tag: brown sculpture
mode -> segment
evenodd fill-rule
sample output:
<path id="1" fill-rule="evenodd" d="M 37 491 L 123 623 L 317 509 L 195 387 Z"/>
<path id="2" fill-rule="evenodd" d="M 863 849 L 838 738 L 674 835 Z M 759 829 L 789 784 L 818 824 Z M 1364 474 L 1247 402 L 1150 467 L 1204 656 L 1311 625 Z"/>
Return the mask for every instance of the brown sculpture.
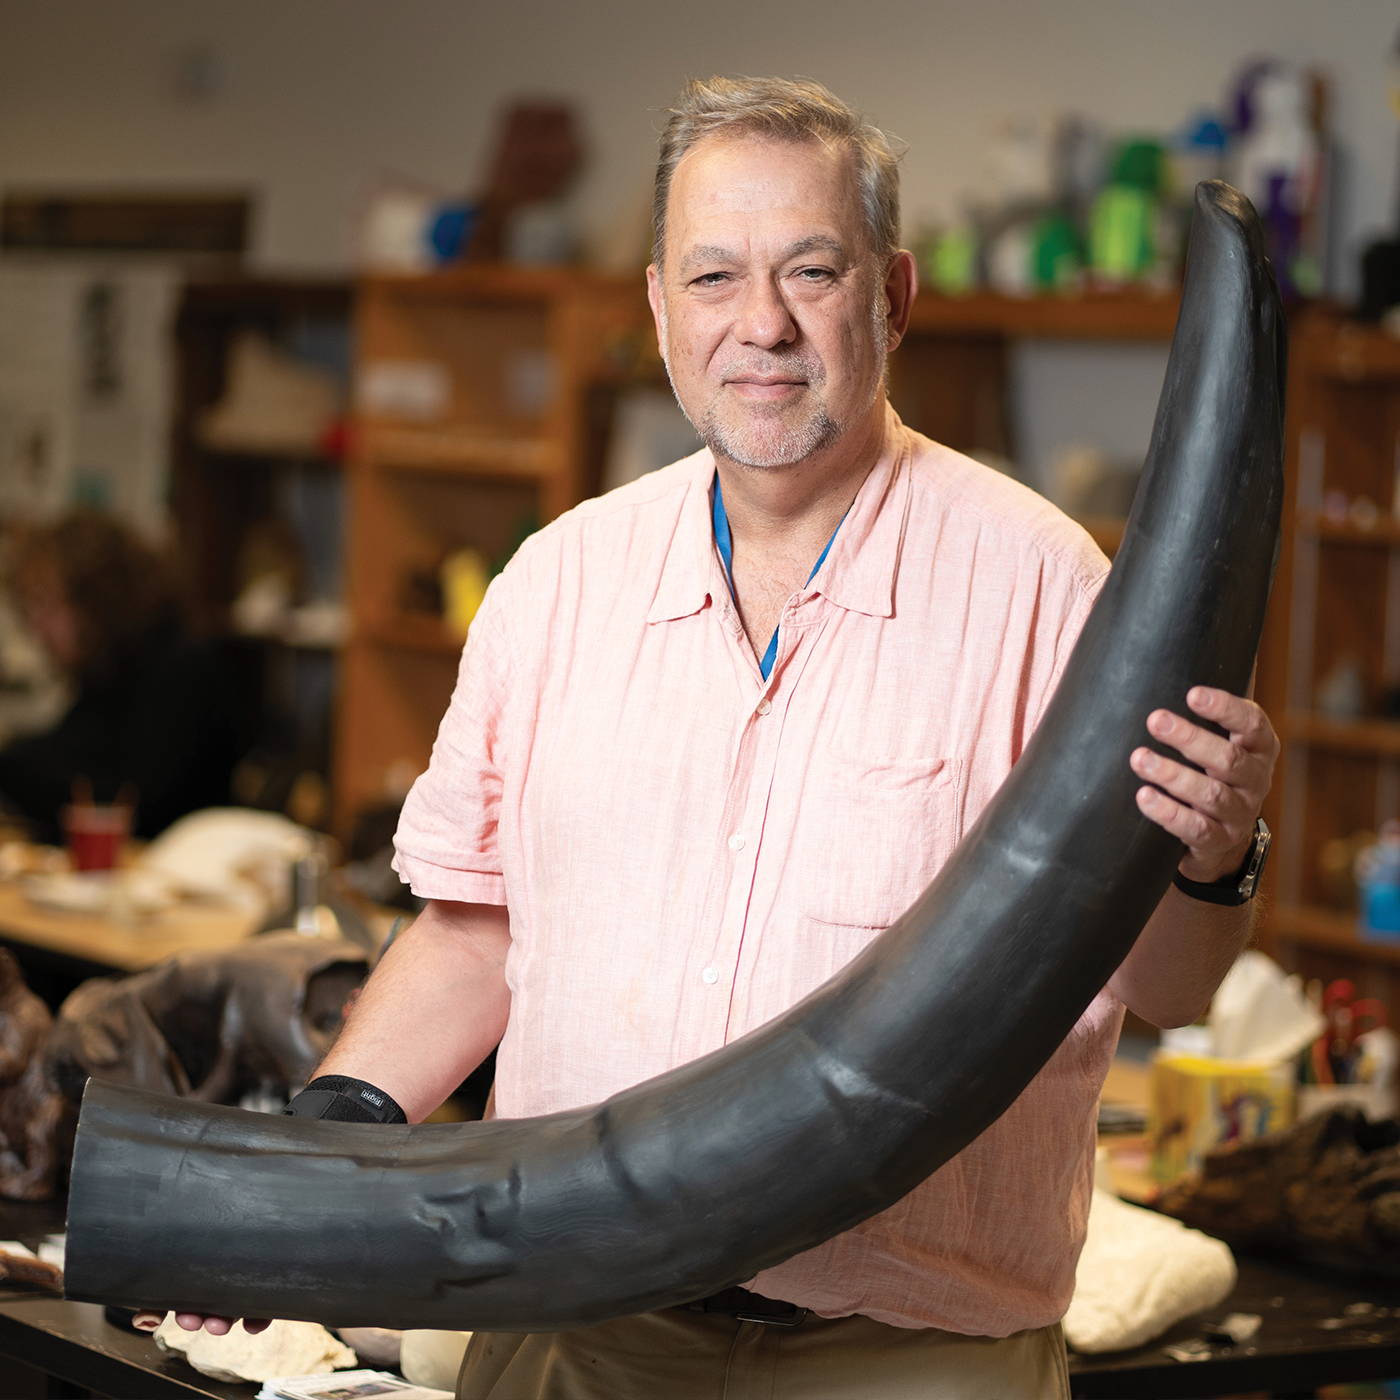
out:
<path id="1" fill-rule="evenodd" d="M 62 1114 L 62 1099 L 44 1080 L 41 1052 L 53 1019 L 43 1001 L 26 986 L 15 958 L 8 950 L 0 949 L 0 1196 L 12 1199 L 45 1199 L 51 1194 L 56 1162 L 55 1130 Z"/>
<path id="2" fill-rule="evenodd" d="M 365 951 L 350 942 L 284 932 L 255 938 L 228 952 L 185 952 L 150 970 L 119 980 L 91 979 L 67 997 L 52 1024 L 44 1005 L 26 989 L 10 954 L 1 951 L 0 980 L 10 976 L 18 992 L 0 991 L 0 1044 L 8 1051 L 8 999 L 25 1008 L 29 1047 L 10 1088 L 5 1069 L 11 1056 L 0 1057 L 0 1128 L 6 1145 L 0 1155 L 0 1195 L 15 1199 L 48 1199 L 66 1174 L 83 1086 L 90 1076 L 173 1096 L 231 1105 L 258 1091 L 284 1099 L 311 1076 L 339 1028 L 343 1005 L 368 971 Z"/>
<path id="3" fill-rule="evenodd" d="M 1400 1263 L 1400 1124 L 1393 1120 L 1370 1122 L 1357 1108 L 1346 1106 L 1308 1119 L 1290 1129 L 1209 1152 L 1201 1170 L 1167 1187 L 1158 1204 L 1160 1209 L 1209 1234 L 1237 1243 L 1256 1242 L 1329 1248 Z"/>
<path id="4" fill-rule="evenodd" d="M 574 127 L 573 113 L 566 104 L 523 102 L 510 106 L 503 119 L 500 140 L 485 190 L 479 198 L 480 217 L 465 256 L 470 262 L 497 261 L 503 256 L 505 228 L 511 214 L 523 205 L 558 198 L 578 169 L 584 152 Z"/>
<path id="5" fill-rule="evenodd" d="M 236 1103 L 246 1093 L 265 1087 L 281 1095 L 305 1082 L 328 1049 L 347 997 L 367 972 L 365 951 L 345 940 L 310 938 L 287 931 L 256 938 L 228 952 L 184 952 L 151 970 L 114 982 L 97 979 L 83 984 L 62 1004 L 46 1048 L 45 1060 L 54 1083 L 76 1104 L 88 1075 L 205 1102 Z"/>

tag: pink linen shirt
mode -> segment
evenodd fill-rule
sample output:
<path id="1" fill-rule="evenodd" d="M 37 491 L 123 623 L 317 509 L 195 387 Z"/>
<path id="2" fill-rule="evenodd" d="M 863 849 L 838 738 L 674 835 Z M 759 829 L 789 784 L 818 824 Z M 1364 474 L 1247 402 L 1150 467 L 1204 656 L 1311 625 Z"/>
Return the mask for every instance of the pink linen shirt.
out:
<path id="1" fill-rule="evenodd" d="M 906 909 L 936 873 L 1017 760 L 1046 705 L 1108 568 L 1084 532 L 1030 490 L 905 428 L 890 410 L 884 453 L 864 482 L 817 575 L 785 605 L 773 673 L 765 683 L 731 598 L 710 522 L 714 462 L 706 450 L 571 511 L 531 538 L 493 584 L 472 626 L 429 769 L 411 791 L 399 827 L 397 869 L 421 897 L 508 905 L 512 940 L 505 971 L 513 1002 L 497 1065 L 496 1106 L 501 1117 L 526 1117 L 590 1104 L 723 1045 L 776 1016 L 832 976 Z M 1057 1321 L 1069 1303 L 1090 1200 L 1097 1096 L 1116 1042 L 1123 1007 L 1104 990 L 1033 1083 L 995 1124 L 906 1198 L 858 1227 L 759 1276 L 749 1286 L 831 1317 L 860 1312 L 885 1323 L 999 1337 Z"/>

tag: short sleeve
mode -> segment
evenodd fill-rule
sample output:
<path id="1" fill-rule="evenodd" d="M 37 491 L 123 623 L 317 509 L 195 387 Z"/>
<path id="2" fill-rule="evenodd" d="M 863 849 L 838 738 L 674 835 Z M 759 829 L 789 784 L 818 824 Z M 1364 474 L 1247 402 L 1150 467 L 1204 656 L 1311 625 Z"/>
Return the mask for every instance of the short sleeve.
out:
<path id="1" fill-rule="evenodd" d="M 507 628 L 507 578 L 501 575 L 492 584 L 471 627 L 461 659 L 456 686 L 436 737 L 428 770 L 418 778 L 406 799 L 395 838 L 394 869 L 421 898 L 503 905 L 507 902 L 498 839 L 504 775 L 507 766 L 508 702 L 517 668 Z"/>

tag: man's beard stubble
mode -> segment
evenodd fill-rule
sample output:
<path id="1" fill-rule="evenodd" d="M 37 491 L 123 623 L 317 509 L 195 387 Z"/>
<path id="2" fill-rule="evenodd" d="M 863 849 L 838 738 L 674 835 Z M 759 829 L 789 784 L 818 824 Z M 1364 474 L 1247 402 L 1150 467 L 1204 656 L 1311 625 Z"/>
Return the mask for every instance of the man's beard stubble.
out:
<path id="1" fill-rule="evenodd" d="M 720 420 L 717 398 L 709 403 L 694 424 L 698 434 L 715 455 L 752 468 L 773 469 L 793 465 L 837 442 L 845 430 L 845 424 L 829 415 L 820 391 L 825 375 L 823 366 L 799 352 L 784 354 L 781 350 L 767 354 L 761 365 L 730 364 L 725 370 L 726 379 L 749 372 L 787 372 L 804 379 L 813 401 L 805 418 L 794 424 L 783 423 L 781 409 L 753 406 L 748 422 L 735 429 Z"/>
<path id="2" fill-rule="evenodd" d="M 780 347 L 767 353 L 756 363 L 731 362 L 723 371 L 724 379 L 748 373 L 791 373 L 801 377 L 815 396 L 815 405 L 802 422 L 791 426 L 778 424 L 777 433 L 749 428 L 736 431 L 721 421 L 715 398 L 699 414 L 693 417 L 671 384 L 680 408 L 714 456 L 756 469 L 776 469 L 794 465 L 838 442 L 848 428 L 846 422 L 829 414 L 819 388 L 825 381 L 825 369 L 820 360 L 801 351 Z M 883 347 L 889 334 L 881 297 L 872 298 L 871 321 L 876 345 Z M 669 340 L 664 296 L 661 307 L 663 343 Z M 876 384 L 871 401 L 884 389 L 885 379 L 883 372 Z M 763 416 L 778 423 L 780 410 Z"/>

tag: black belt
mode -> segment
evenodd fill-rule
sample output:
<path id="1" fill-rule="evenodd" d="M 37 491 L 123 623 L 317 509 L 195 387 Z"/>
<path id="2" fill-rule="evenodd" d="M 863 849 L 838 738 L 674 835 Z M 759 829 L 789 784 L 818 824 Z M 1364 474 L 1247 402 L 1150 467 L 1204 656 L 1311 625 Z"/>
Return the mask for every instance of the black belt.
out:
<path id="1" fill-rule="evenodd" d="M 734 1287 L 681 1306 L 688 1311 L 715 1314 L 732 1317 L 741 1322 L 751 1322 L 786 1328 L 795 1328 L 805 1319 L 808 1310 L 784 1301 L 771 1299 L 739 1287 Z"/>

